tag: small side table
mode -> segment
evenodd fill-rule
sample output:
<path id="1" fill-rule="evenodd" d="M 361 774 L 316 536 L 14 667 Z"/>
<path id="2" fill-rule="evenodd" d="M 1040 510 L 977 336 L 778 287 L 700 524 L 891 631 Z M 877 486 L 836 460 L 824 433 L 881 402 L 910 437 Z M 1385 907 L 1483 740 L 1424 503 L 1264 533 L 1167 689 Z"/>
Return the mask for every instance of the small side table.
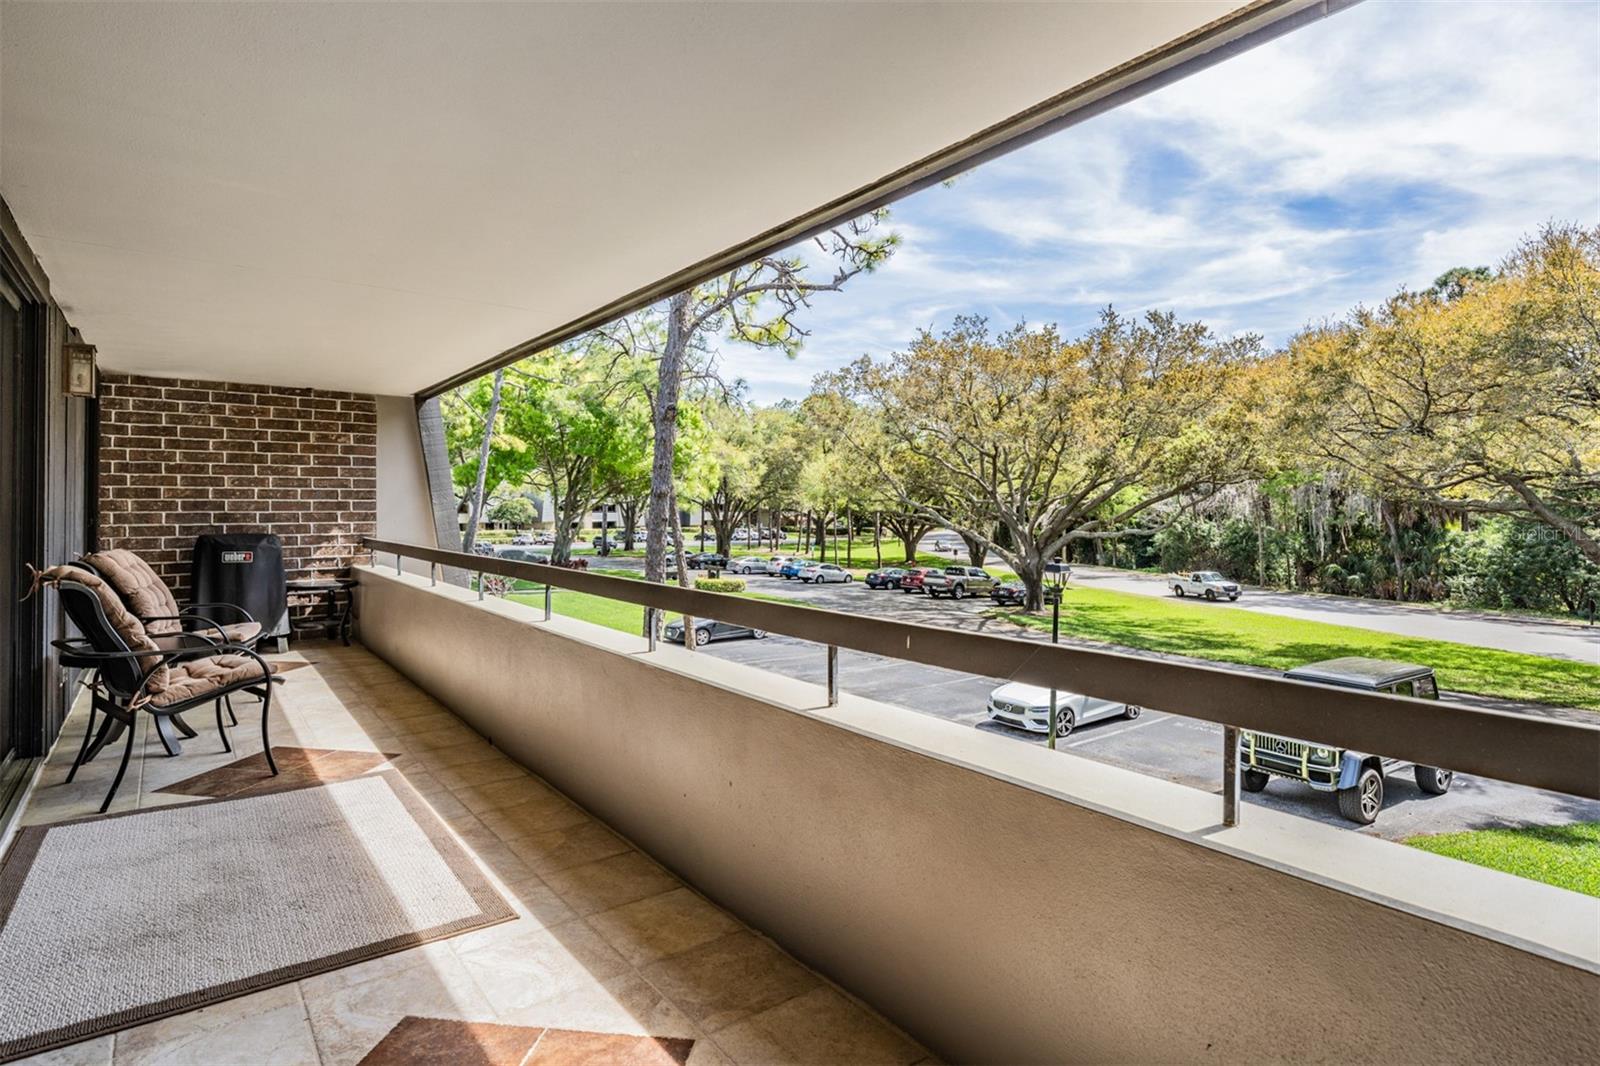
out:
<path id="1" fill-rule="evenodd" d="M 353 603 L 353 590 L 359 582 L 352 578 L 336 577 L 291 580 L 285 583 L 288 594 L 308 602 L 310 609 L 307 613 L 291 617 L 290 626 L 294 634 L 317 632 L 337 635 L 346 647 L 350 645 L 351 614 Z M 316 609 L 320 600 L 321 610 Z"/>

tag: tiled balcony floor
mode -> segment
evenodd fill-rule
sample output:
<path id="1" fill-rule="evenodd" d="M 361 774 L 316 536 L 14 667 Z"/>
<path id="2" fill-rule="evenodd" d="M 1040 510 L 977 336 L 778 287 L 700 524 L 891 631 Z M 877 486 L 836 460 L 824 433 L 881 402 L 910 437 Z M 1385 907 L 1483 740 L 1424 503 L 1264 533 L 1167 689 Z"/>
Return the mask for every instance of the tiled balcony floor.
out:
<path id="1" fill-rule="evenodd" d="M 514 764 L 380 659 L 360 648 L 313 642 L 277 658 L 286 680 L 274 705 L 273 746 L 368 753 L 312 760 L 334 775 L 398 768 L 470 849 L 518 912 L 518 919 L 73 1045 L 26 1061 L 57 1063 L 356 1063 L 407 1017 L 475 1023 L 475 1027 L 408 1022 L 409 1044 L 391 1038 L 382 1061 L 469 1061 L 485 1063 L 616 1061 L 615 1044 L 547 1043 L 545 1052 L 528 1050 L 541 1029 L 693 1039 L 689 1063 L 865 1062 L 910 1064 L 927 1053 L 900 1032 L 692 890 L 545 783 Z M 260 753 L 259 703 L 236 698 L 235 752 L 223 754 L 209 715 L 189 716 L 199 733 L 176 758 L 166 757 L 153 733 L 141 738 L 114 811 L 192 801 L 192 796 L 156 791 Z M 22 816 L 23 824 L 49 823 L 95 813 L 121 751 L 111 745 L 70 784 L 63 782 L 85 725 L 82 707 L 74 714 Z M 241 772 L 211 775 L 213 796 L 252 779 Z M 469 1040 L 469 1055 L 447 1042 Z"/>

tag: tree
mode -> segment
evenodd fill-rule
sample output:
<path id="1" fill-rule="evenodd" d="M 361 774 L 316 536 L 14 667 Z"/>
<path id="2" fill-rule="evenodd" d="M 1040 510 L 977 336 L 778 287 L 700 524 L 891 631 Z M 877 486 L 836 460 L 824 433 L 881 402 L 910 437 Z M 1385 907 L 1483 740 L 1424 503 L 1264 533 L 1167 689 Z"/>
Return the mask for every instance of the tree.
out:
<path id="1" fill-rule="evenodd" d="M 757 424 L 751 412 L 738 404 L 716 405 L 706 413 L 707 426 L 712 443 L 712 467 L 714 472 L 709 484 L 709 491 L 698 495 L 695 500 L 714 530 L 716 551 L 725 556 L 731 551 L 733 532 L 744 524 L 755 507 L 763 471 L 764 454 L 757 435 Z"/>
<path id="2" fill-rule="evenodd" d="M 515 495 L 502 500 L 490 510 L 490 520 L 519 528 L 527 528 L 532 526 L 537 518 L 534 502 L 525 496 Z"/>
<path id="3" fill-rule="evenodd" d="M 1453 300 L 1465 295 L 1472 287 L 1492 281 L 1495 275 L 1487 266 L 1455 267 L 1438 276 L 1434 281 L 1429 291 L 1434 295 L 1444 300 Z"/>
<path id="4" fill-rule="evenodd" d="M 1519 246 L 1492 280 L 1470 284 L 1452 300 L 1430 293 L 1401 293 L 1376 310 L 1357 308 L 1344 322 L 1305 331 L 1290 344 L 1299 432 L 1314 454 L 1361 472 L 1385 497 L 1462 514 L 1483 512 L 1527 515 L 1568 539 L 1590 562 L 1600 562 L 1600 335 L 1600 230 L 1553 225 Z"/>
<path id="5" fill-rule="evenodd" d="M 448 450 L 452 453 L 453 483 L 464 490 L 464 501 L 468 508 L 468 516 L 462 542 L 462 551 L 471 552 L 488 491 L 501 483 L 500 476 L 490 482 L 491 454 L 502 397 L 504 372 L 501 368 L 487 383 L 481 380 L 448 395 L 443 406 Z"/>
<path id="6" fill-rule="evenodd" d="M 516 382 L 508 385 L 504 413 L 506 433 L 523 447 L 529 461 L 529 480 L 551 496 L 555 537 L 551 552 L 552 562 L 567 561 L 574 527 L 595 506 L 614 495 L 640 469 L 647 454 L 648 428 L 642 408 L 626 401 L 635 394 L 634 365 L 606 360 L 579 344 L 534 357 L 516 365 Z"/>
<path id="7" fill-rule="evenodd" d="M 655 382 L 646 388 L 653 431 L 651 480 L 647 524 L 645 579 L 658 582 L 665 579 L 667 535 L 675 505 L 675 456 L 683 383 L 692 373 L 715 377 L 709 360 L 712 343 L 717 339 L 796 354 L 807 334 L 797 319 L 817 293 L 840 291 L 855 275 L 875 269 L 891 255 L 899 237 L 877 232 L 887 213 L 880 210 L 815 236 L 805 247 L 816 263 L 801 254 L 765 256 L 668 299 L 665 303 L 597 331 L 613 350 L 628 358 L 647 357 L 656 361 Z M 697 355 L 702 366 L 690 365 Z"/>
<path id="8" fill-rule="evenodd" d="M 942 492 L 932 500 L 921 498 L 902 470 L 885 461 L 883 447 L 852 438 L 856 454 L 894 488 L 903 506 L 975 540 L 990 541 L 998 523 L 1009 536 L 992 547 L 1017 573 L 1027 588 L 1027 609 L 1040 608 L 1044 565 L 1073 541 L 1154 533 L 1195 500 L 1242 475 L 1251 452 L 1237 416 L 1245 406 L 1231 390 L 1259 345 L 1254 337 L 1220 341 L 1198 323 L 1180 323 L 1171 314 L 1153 313 L 1136 322 L 1106 310 L 1097 327 L 1075 343 L 1064 341 L 1053 327 L 1018 326 L 994 336 L 983 318 L 961 317 L 941 335 L 924 330 L 909 348 L 877 363 L 866 357 L 830 379 L 831 388 L 875 409 L 890 443 L 926 457 L 936 469 Z"/>

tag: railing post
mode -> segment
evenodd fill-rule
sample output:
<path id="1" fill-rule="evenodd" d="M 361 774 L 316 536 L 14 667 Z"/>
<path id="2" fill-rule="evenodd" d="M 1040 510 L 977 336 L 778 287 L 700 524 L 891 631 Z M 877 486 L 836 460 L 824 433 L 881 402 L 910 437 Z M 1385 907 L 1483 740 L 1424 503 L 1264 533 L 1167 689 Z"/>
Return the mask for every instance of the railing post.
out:
<path id="1" fill-rule="evenodd" d="M 547 581 L 544 586 L 544 620 L 547 621 L 551 620 L 552 614 L 552 587 Z"/>
<path id="2" fill-rule="evenodd" d="M 433 562 L 429 562 L 430 585 L 437 586 L 437 564 Z"/>
<path id="3" fill-rule="evenodd" d="M 477 598 L 481 601 L 485 599 L 484 573 L 480 570 L 477 575 Z"/>
<path id="4" fill-rule="evenodd" d="M 827 705 L 831 707 L 838 705 L 838 645 L 829 644 L 827 648 Z"/>
<path id="5" fill-rule="evenodd" d="M 1239 759 L 1240 730 L 1233 726 L 1223 726 L 1223 827 L 1233 827 L 1238 824 L 1241 769 Z"/>
<path id="6" fill-rule="evenodd" d="M 400 553 L 396 551 L 395 556 L 395 567 L 396 575 L 398 576 L 402 574 L 402 557 Z"/>
<path id="7" fill-rule="evenodd" d="M 647 650 L 652 653 L 657 650 L 657 620 L 655 607 L 645 607 L 645 621 L 647 637 Z"/>

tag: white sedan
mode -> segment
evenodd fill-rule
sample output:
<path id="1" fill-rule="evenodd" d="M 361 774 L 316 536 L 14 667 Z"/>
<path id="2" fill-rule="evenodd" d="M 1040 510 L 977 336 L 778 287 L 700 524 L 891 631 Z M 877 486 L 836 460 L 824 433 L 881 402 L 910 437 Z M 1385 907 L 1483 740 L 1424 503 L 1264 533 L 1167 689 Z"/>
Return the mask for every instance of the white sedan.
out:
<path id="1" fill-rule="evenodd" d="M 848 583 L 853 581 L 853 575 L 836 564 L 822 563 L 808 565 L 801 568 L 797 576 L 802 582 L 811 583 L 825 583 L 829 582 Z"/>
<path id="2" fill-rule="evenodd" d="M 1031 732 L 1049 734 L 1050 688 L 1015 682 L 994 689 L 988 700 L 987 714 L 992 721 Z M 1075 727 L 1104 719 L 1120 717 L 1134 719 L 1142 712 L 1140 707 L 1057 690 L 1057 737 L 1066 737 Z"/>
<path id="3" fill-rule="evenodd" d="M 731 560 L 728 568 L 730 572 L 737 574 L 753 574 L 776 575 L 784 564 L 790 561 L 790 557 L 780 556 L 774 556 L 769 558 L 753 557 L 741 557 Z"/>

